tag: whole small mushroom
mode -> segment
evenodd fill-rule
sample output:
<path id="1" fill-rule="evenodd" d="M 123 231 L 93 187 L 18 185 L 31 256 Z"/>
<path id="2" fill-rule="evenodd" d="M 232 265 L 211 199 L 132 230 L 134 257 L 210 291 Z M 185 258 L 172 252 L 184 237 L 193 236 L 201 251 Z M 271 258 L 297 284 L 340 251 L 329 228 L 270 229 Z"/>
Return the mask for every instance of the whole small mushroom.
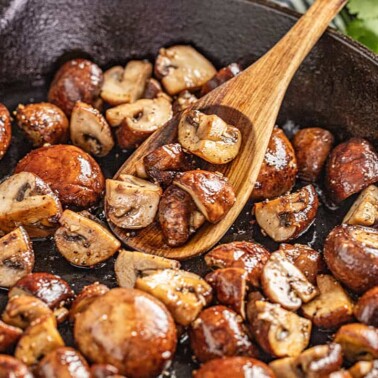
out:
<path id="1" fill-rule="evenodd" d="M 12 133 L 11 122 L 11 117 L 9 112 L 7 108 L 1 102 L 0 105 L 0 160 L 3 158 L 9 147 L 11 142 Z"/>
<path id="2" fill-rule="evenodd" d="M 359 298 L 354 310 L 354 314 L 358 321 L 378 328 L 378 285 L 365 292 L 360 298 Z"/>

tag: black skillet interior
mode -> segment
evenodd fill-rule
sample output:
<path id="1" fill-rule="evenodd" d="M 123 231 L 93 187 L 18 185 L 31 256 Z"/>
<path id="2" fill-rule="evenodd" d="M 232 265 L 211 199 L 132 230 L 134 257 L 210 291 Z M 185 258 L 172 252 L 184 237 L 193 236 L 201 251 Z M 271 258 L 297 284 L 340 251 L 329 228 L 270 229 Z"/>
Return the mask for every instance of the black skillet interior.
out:
<path id="1" fill-rule="evenodd" d="M 89 57 L 104 68 L 127 61 L 131 58 L 148 58 L 153 60 L 160 47 L 180 43 L 191 43 L 219 67 L 237 61 L 246 66 L 254 61 L 271 47 L 295 23 L 296 15 L 277 6 L 261 1 L 231 0 L 108 0 L 84 0 L 78 1 L 56 0 L 0 0 L 0 100 L 13 110 L 18 103 L 38 102 L 46 99 L 47 88 L 53 74 L 61 63 L 74 57 Z M 367 137 L 378 146 L 378 58 L 360 46 L 333 32 L 328 32 L 317 45 L 297 74 L 288 92 L 280 115 L 279 124 L 290 120 L 285 130 L 292 134 L 293 125 L 326 127 L 331 130 L 339 141 L 353 135 Z M 101 266 L 90 270 L 73 267 L 57 253 L 51 241 L 35 241 L 34 246 L 36 254 L 35 271 L 46 271 L 60 275 L 68 281 L 77 292 L 85 285 L 100 280 L 111 287 L 115 286 L 112 259 Z M 354 199 L 350 199 L 340 208 L 329 207 L 323 202 L 314 225 L 298 242 L 307 243 L 315 249 L 321 250 L 324 238 L 333 226 L 338 224 Z M 277 245 L 263 237 L 258 228 L 251 222 L 250 203 L 234 226 L 221 242 L 256 239 L 273 252 Z M 18 160 L 30 150 L 30 146 L 15 127 L 11 148 L 0 164 L 0 178 L 10 174 Z M 179 345 L 177 356 L 168 376 L 182 378 L 189 377 L 194 365 L 185 337 Z M 99 160 L 106 177 L 111 177 L 131 152 L 116 150 L 107 157 Z M 201 273 L 206 271 L 202 258 L 197 258 L 183 263 L 186 269 Z M 61 331 L 68 344 L 73 344 L 69 326 L 63 325 Z M 6 292 L 0 290 L 0 310 L 6 304 Z M 314 339 L 326 339 L 328 335 L 315 332 Z M 103 217 L 101 208 L 93 210 Z M 323 199 L 321 183 L 319 192 Z"/>

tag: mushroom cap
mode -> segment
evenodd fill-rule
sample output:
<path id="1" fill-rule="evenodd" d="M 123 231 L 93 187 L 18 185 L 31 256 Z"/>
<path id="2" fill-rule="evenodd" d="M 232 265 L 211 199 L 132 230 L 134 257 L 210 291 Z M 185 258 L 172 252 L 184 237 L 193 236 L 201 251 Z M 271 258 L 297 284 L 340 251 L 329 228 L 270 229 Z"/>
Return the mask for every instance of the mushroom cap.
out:
<path id="1" fill-rule="evenodd" d="M 9 112 L 7 108 L 1 102 L 0 105 L 0 160 L 2 159 L 8 149 L 11 142 L 12 133 L 11 122 L 11 117 Z"/>

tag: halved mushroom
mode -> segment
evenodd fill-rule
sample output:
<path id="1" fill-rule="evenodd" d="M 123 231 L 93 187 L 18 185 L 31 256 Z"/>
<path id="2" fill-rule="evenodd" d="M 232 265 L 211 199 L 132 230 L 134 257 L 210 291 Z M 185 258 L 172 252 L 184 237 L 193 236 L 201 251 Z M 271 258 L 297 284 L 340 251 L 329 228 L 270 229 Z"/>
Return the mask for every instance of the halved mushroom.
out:
<path id="1" fill-rule="evenodd" d="M 84 287 L 82 290 L 77 296 L 73 302 L 70 310 L 69 315 L 71 321 L 75 320 L 76 315 L 85 311 L 94 300 L 108 292 L 109 288 L 105 285 L 98 283 L 100 282 L 96 282 Z"/>
<path id="2" fill-rule="evenodd" d="M 186 90 L 179 93 L 179 94 L 173 103 L 172 107 L 174 115 L 175 114 L 179 113 L 182 111 L 186 109 L 191 105 L 198 101 L 198 98 L 193 94 Z"/>
<path id="3" fill-rule="evenodd" d="M 344 223 L 352 225 L 357 225 L 373 227 L 378 224 L 378 189 L 375 185 L 371 185 L 363 190 L 346 215 L 343 220 L 343 224 Z"/>
<path id="4" fill-rule="evenodd" d="M 0 160 L 2 159 L 8 149 L 11 142 L 12 131 L 11 124 L 11 117 L 9 112 L 7 108 L 1 102 L 0 105 Z"/>
<path id="5" fill-rule="evenodd" d="M 143 253 L 141 252 L 120 250 L 119 254 L 115 262 L 115 272 L 118 285 L 124 288 L 134 288 L 137 278 L 146 271 L 166 269 L 180 269 L 180 263 L 176 260 L 165 258 L 160 256 Z"/>
<path id="6" fill-rule="evenodd" d="M 318 327 L 328 329 L 333 329 L 352 320 L 353 316 L 353 309 L 354 305 L 352 300 L 337 281 L 330 275 L 317 275 L 317 284 L 320 294 L 309 303 L 302 305 L 301 311 L 304 316 L 309 319 Z"/>
<path id="7" fill-rule="evenodd" d="M 106 111 L 106 119 L 112 127 L 118 127 L 117 134 L 118 143 L 121 148 L 131 148 L 135 147 L 143 141 L 155 131 L 171 119 L 172 115 L 172 107 L 170 101 L 163 97 L 159 97 L 156 99 L 141 99 L 131 104 L 123 104 Z"/>
<path id="8" fill-rule="evenodd" d="M 196 230 L 205 222 L 205 218 L 201 212 L 199 211 L 190 194 L 175 185 L 172 185 L 167 188 L 162 197 L 159 204 L 159 208 L 158 217 L 160 226 L 166 243 L 172 247 L 177 247 L 183 245 Z"/>
<path id="9" fill-rule="evenodd" d="M 238 128 L 228 124 L 216 115 L 207 115 L 196 110 L 190 110 L 183 113 L 178 126 L 178 140 L 184 149 L 213 164 L 225 164 L 233 160 L 238 154 L 241 144 L 242 136 Z"/>
<path id="10" fill-rule="evenodd" d="M 340 344 L 342 348 L 344 356 L 350 361 L 365 360 L 369 361 L 371 360 L 378 359 L 378 329 L 373 327 L 358 323 L 353 323 L 342 326 L 335 335 L 334 342 Z"/>
<path id="11" fill-rule="evenodd" d="M 269 259 L 265 265 L 262 272 L 261 279 L 262 286 L 264 293 L 272 302 L 277 303 L 286 309 L 291 310 L 296 310 L 304 303 L 306 303 L 313 299 L 318 293 L 317 289 L 307 280 L 303 273 L 290 262 L 282 251 L 278 251 L 271 254 Z"/>
<path id="12" fill-rule="evenodd" d="M 0 377 L 5 378 L 34 378 L 33 374 L 31 373 L 26 365 L 17 359 L 11 356 L 7 355 L 0 355 Z"/>
<path id="13" fill-rule="evenodd" d="M 59 347 L 64 346 L 64 342 L 56 327 L 57 326 L 55 318 L 52 316 L 45 316 L 34 321 L 27 329 L 18 342 L 15 352 L 15 357 L 27 365 L 35 365 L 44 356 L 53 350 Z"/>
<path id="14" fill-rule="evenodd" d="M 191 46 L 182 45 L 178 45 L 167 48 L 161 48 L 155 63 L 155 74 L 162 82 L 165 89 L 170 95 L 174 95 L 184 90 L 188 89 L 192 90 L 200 87 L 213 77 L 217 72 L 213 65 L 201 54 Z"/>
<path id="15" fill-rule="evenodd" d="M 57 230 L 54 237 L 56 245 L 60 253 L 70 262 L 75 265 L 88 267 L 93 266 L 108 259 L 120 248 L 121 244 L 108 230 L 99 223 L 82 214 L 74 212 L 70 210 L 65 210 L 62 215 L 59 221 L 62 227 Z"/>
<path id="16" fill-rule="evenodd" d="M 186 171 L 172 182 L 190 194 L 198 208 L 210 223 L 217 223 L 225 216 L 234 204 L 236 200 L 235 194 L 231 185 L 224 176 L 219 173 L 216 173 L 202 170 Z"/>
<path id="17" fill-rule="evenodd" d="M 355 364 L 348 370 L 352 377 L 355 378 L 373 378 L 378 377 L 378 358 L 377 360 L 371 361 L 360 361 Z"/>
<path id="18" fill-rule="evenodd" d="M 152 64 L 144 60 L 131 60 L 125 67 L 117 66 L 111 68 L 104 73 L 104 81 L 101 90 L 101 96 L 103 100 L 113 106 L 126 103 L 132 103 L 141 98 L 146 87 L 147 82 L 151 76 L 152 72 Z"/>
<path id="19" fill-rule="evenodd" d="M 354 316 L 361 322 L 378 328 L 378 285 L 363 294 L 359 299 L 355 307 Z"/>
<path id="20" fill-rule="evenodd" d="M 308 185 L 294 193 L 285 195 L 273 200 L 256 203 L 254 207 L 255 216 L 258 223 L 265 233 L 277 242 L 281 242 L 294 239 L 306 232 L 313 222 L 316 215 L 319 203 L 317 193 L 312 185 Z"/>
<path id="21" fill-rule="evenodd" d="M 14 285 L 18 280 L 31 272 L 34 266 L 34 253 L 30 239 L 23 227 L 19 227 L 1 238 L 0 239 L 0 286 L 8 288 Z"/>
<path id="22" fill-rule="evenodd" d="M 117 180 L 106 179 L 106 194 L 105 199 L 108 219 L 118 227 L 129 229 L 138 229 L 146 227 L 153 222 L 158 209 L 160 198 L 162 191 L 159 186 L 149 182 L 130 175 L 121 174 Z"/>
<path id="23" fill-rule="evenodd" d="M 29 327 L 32 322 L 39 318 L 49 316 L 53 316 L 53 312 L 45 303 L 38 299 L 34 297 L 28 296 L 15 296 L 10 298 L 4 311 L 2 315 L 2 320 L 6 323 L 13 326 L 18 328 L 25 329 Z"/>
<path id="24" fill-rule="evenodd" d="M 299 355 L 307 346 L 310 340 L 312 326 L 311 321 L 305 319 L 290 311 L 285 310 L 279 304 L 273 304 L 263 300 L 256 300 L 256 296 L 252 293 L 249 298 L 247 306 L 247 318 L 250 324 L 250 328 L 255 338 L 264 351 L 276 357 L 294 357 Z"/>
<path id="25" fill-rule="evenodd" d="M 264 266 L 270 256 L 270 252 L 258 243 L 242 241 L 240 242 L 234 242 L 220 245 L 211 250 L 205 257 L 206 264 L 211 268 L 215 267 L 218 268 L 243 268 L 248 274 L 247 278 L 250 284 L 251 284 L 255 287 L 259 287 L 261 274 Z"/>
<path id="26" fill-rule="evenodd" d="M 110 128 L 105 119 L 99 111 L 90 105 L 79 101 L 77 101 L 72 111 L 70 123 L 70 137 L 73 144 L 81 148 L 85 151 L 99 157 L 106 156 L 114 146 L 114 143 Z"/>
<path id="27" fill-rule="evenodd" d="M 0 184 L 0 230 L 4 232 L 9 232 L 21 225 L 25 228 L 30 237 L 46 237 L 55 231 L 59 217 L 61 217 L 62 209 L 59 199 L 56 195 L 45 182 L 33 173 L 26 172 L 22 172 L 11 176 Z"/>
<path id="28" fill-rule="evenodd" d="M 39 272 L 37 273 L 32 273 L 20 279 L 10 290 L 8 294 L 10 298 L 17 296 L 33 296 L 39 299 L 48 305 L 52 310 L 58 309 L 68 304 L 70 304 L 74 296 L 74 294 L 71 288 L 67 282 L 58 276 L 52 274 Z"/>
<path id="29" fill-rule="evenodd" d="M 0 320 L 0 352 L 5 352 L 9 351 L 10 348 L 13 347 L 22 335 L 23 331 L 21 328 L 12 326 Z"/>
<path id="30" fill-rule="evenodd" d="M 244 318 L 245 318 L 245 313 L 244 302 L 247 289 L 247 273 L 245 269 L 241 268 L 225 268 L 213 271 L 206 275 L 205 280 L 212 286 L 215 296 L 219 303 L 229 307 Z"/>
<path id="31" fill-rule="evenodd" d="M 152 295 L 164 303 L 167 307 L 176 322 L 184 326 L 189 325 L 198 315 L 204 306 L 208 304 L 212 298 L 212 291 L 211 286 L 198 275 L 182 270 L 168 269 L 153 271 L 144 271 L 143 277 L 137 278 L 135 287 Z"/>

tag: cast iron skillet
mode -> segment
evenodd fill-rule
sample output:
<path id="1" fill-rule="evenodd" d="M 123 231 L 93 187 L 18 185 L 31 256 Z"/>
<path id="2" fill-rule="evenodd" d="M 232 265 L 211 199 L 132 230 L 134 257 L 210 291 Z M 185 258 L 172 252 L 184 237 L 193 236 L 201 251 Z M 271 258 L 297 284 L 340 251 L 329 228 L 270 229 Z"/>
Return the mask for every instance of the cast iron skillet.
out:
<path id="1" fill-rule="evenodd" d="M 246 67 L 264 53 L 290 28 L 297 18 L 295 13 L 260 0 L 251 1 L 241 0 L 83 0 L 79 1 L 59 0 L 0 0 L 0 100 L 13 110 L 17 104 L 45 100 L 49 81 L 60 64 L 74 57 L 88 57 L 104 68 L 125 62 L 132 58 L 154 58 L 160 47 L 180 43 L 191 43 L 220 68 L 236 60 Z M 378 148 L 378 57 L 339 34 L 329 31 L 316 46 L 296 76 L 288 92 L 280 116 L 279 125 L 289 120 L 302 126 L 318 126 L 330 129 L 339 141 L 351 136 L 368 137 Z M 70 283 L 77 292 L 85 285 L 98 280 L 114 288 L 113 259 L 94 269 L 82 269 L 71 266 L 55 251 L 52 241 L 35 241 L 34 246 L 36 254 L 35 270 L 59 274 Z M 298 242 L 307 243 L 316 249 L 321 250 L 324 239 L 333 226 L 339 223 L 353 201 L 351 197 L 341 208 L 332 208 L 324 201 L 314 225 Z M 255 239 L 274 251 L 277 245 L 263 237 L 251 220 L 249 204 L 234 226 L 221 242 Z M 0 178 L 10 174 L 18 160 L 30 150 L 30 146 L 15 127 L 10 150 L 0 164 Z M 189 378 L 195 365 L 185 336 L 179 345 L 177 355 L 170 372 L 170 377 Z M 99 161 L 107 178 L 111 177 L 130 153 L 117 150 Z M 183 263 L 184 268 L 202 274 L 207 270 L 200 257 Z M 73 344 L 69 326 L 60 327 L 67 344 Z M 0 290 L 0 311 L 6 303 L 6 292 Z M 314 340 L 325 340 L 330 335 L 314 332 Z M 93 210 L 103 218 L 102 208 Z M 323 199 L 321 184 L 318 191 Z M 289 133 L 293 130 L 290 125 L 286 129 Z"/>

